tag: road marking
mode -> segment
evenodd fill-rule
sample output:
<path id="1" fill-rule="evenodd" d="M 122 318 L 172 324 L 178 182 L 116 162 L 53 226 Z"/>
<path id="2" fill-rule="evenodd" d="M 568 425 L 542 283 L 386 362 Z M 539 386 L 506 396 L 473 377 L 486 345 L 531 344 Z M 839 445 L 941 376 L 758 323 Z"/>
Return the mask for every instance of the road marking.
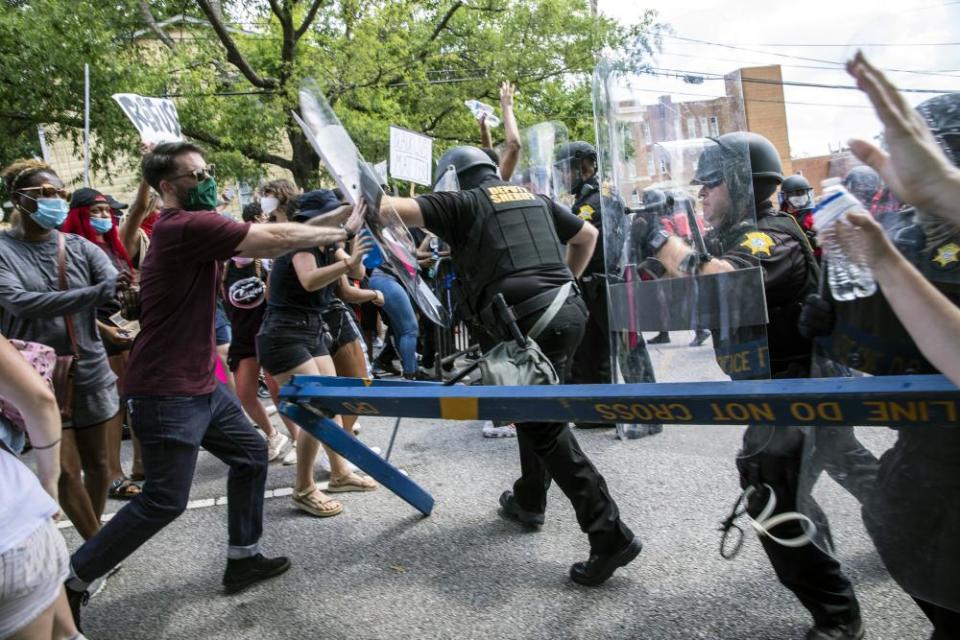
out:
<path id="1" fill-rule="evenodd" d="M 198 499 L 189 501 L 187 505 L 187 510 L 207 508 L 226 505 L 228 500 L 226 496 L 221 496 L 223 497 Z M 293 487 L 282 487 L 265 491 L 264 495 L 265 499 L 271 499 L 285 497 L 293 495 Z M 67 519 L 57 523 L 56 526 L 60 529 L 72 528 L 73 524 Z M 316 482 L 317 487 L 322 491 L 328 490 L 329 481 Z M 108 522 L 116 513 L 106 513 L 102 515 L 101 522 Z"/>

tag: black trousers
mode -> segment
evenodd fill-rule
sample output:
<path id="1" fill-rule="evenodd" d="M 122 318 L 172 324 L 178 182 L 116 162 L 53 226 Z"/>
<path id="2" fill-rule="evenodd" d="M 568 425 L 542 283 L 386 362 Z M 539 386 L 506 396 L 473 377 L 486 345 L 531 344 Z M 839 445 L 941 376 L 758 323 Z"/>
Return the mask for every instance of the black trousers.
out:
<path id="1" fill-rule="evenodd" d="M 848 623 L 860 617 L 860 607 L 851 583 L 842 570 L 840 563 L 813 543 L 797 547 L 786 547 L 775 542 L 766 536 L 760 536 L 761 543 L 781 583 L 793 592 L 812 616 L 816 625 L 829 626 Z M 776 494 L 776 509 L 772 515 L 798 510 L 797 501 L 803 452 L 803 436 L 798 429 L 762 427 L 750 426 L 744 437 L 744 449 L 737 461 L 741 487 L 768 484 Z M 787 539 L 800 536 L 805 532 L 798 521 L 777 525 L 776 536 Z M 758 491 L 755 502 L 747 505 L 752 515 L 757 516 L 767 498 Z M 825 516 L 818 514 L 815 519 L 827 540 L 831 539 Z M 758 441 L 766 441 L 766 446 L 758 447 Z"/>
<path id="2" fill-rule="evenodd" d="M 581 530 L 588 534 L 592 554 L 609 554 L 620 550 L 635 536 L 621 520 L 618 508 L 610 494 L 605 481 L 584 452 L 566 423 L 532 422 L 516 424 L 522 476 L 515 482 L 513 490 L 518 504 L 523 510 L 540 513 L 545 512 L 547 493 L 551 481 L 555 481 L 574 507 Z M 551 322 L 537 338 L 537 342 L 556 369 L 562 383 L 567 376 L 574 352 L 582 336 L 587 317 L 587 310 L 580 296 L 571 296 Z M 539 313 L 519 320 L 520 329 L 525 333 L 533 326 Z M 484 337 L 482 347 L 485 352 L 494 345 L 493 339 Z"/>

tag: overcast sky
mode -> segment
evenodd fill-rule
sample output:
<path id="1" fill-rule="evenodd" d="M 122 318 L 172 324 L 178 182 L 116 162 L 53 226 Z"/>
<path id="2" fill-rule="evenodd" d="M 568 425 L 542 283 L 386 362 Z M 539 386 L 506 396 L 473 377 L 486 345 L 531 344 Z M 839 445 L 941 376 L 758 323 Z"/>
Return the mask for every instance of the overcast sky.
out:
<path id="1" fill-rule="evenodd" d="M 960 0 L 846 0 L 807 0 L 803 3 L 748 0 L 724 0 L 721 8 L 715 0 L 643 0 L 638 4 L 620 1 L 600 0 L 600 11 L 623 21 L 634 21 L 645 7 L 657 10 L 662 21 L 671 25 L 677 38 L 665 37 L 662 51 L 653 62 L 657 69 L 722 74 L 743 66 L 781 64 L 784 81 L 849 86 L 853 82 L 838 63 L 850 57 L 859 45 L 874 63 L 891 70 L 890 77 L 901 88 L 960 91 Z M 861 92 L 838 89 L 784 86 L 792 156 L 799 157 L 826 153 L 851 137 L 873 137 L 881 128 Z M 709 95 L 723 95 L 722 82 L 708 80 L 698 86 L 666 78 L 654 79 L 643 78 L 643 100 L 654 102 L 661 83 L 665 93 L 673 92 L 674 101 L 702 99 Z M 914 105 L 936 94 L 911 93 L 907 98 Z M 699 44 L 681 37 L 715 44 Z"/>

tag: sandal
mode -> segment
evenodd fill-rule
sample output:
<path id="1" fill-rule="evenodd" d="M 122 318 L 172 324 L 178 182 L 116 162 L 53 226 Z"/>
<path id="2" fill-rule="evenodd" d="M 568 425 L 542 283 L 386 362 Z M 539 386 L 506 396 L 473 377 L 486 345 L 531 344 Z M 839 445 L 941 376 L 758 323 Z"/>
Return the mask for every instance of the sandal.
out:
<path id="1" fill-rule="evenodd" d="M 111 483 L 108 494 L 111 499 L 120 500 L 129 500 L 134 498 L 141 493 L 141 488 L 136 483 L 129 479 L 123 478 L 119 478 Z"/>
<path id="2" fill-rule="evenodd" d="M 329 517 L 337 515 L 342 512 L 343 508 L 339 502 L 328 497 L 315 486 L 302 491 L 295 491 L 291 498 L 295 506 L 299 509 L 317 517 Z"/>
<path id="3" fill-rule="evenodd" d="M 351 472 L 338 478 L 331 477 L 327 489 L 328 492 L 363 492 L 376 490 L 379 486 L 372 478 L 358 475 L 357 473 Z"/>

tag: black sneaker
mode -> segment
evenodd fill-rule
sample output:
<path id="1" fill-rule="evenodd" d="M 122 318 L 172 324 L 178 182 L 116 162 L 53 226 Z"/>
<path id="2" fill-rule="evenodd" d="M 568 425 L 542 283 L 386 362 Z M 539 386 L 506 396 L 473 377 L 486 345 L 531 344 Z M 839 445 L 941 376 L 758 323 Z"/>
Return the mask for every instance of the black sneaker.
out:
<path id="1" fill-rule="evenodd" d="M 512 492 L 508 490 L 503 492 L 499 500 L 501 507 L 499 513 L 505 518 L 532 528 L 538 528 L 543 525 L 545 521 L 545 517 L 543 513 L 529 512 L 519 507 Z"/>
<path id="2" fill-rule="evenodd" d="M 228 559 L 223 578 L 223 584 L 226 593 L 231 594 L 236 593 L 260 581 L 277 576 L 287 571 L 291 566 L 290 562 L 286 557 L 266 558 L 261 553 L 248 558 L 236 559 Z"/>
<path id="3" fill-rule="evenodd" d="M 649 345 L 650 344 L 658 345 L 659 344 L 668 344 L 672 341 L 668 332 L 660 332 L 657 336 L 647 341 Z"/>
<path id="4" fill-rule="evenodd" d="M 642 544 L 638 537 L 634 537 L 622 550 L 610 555 L 600 555 L 592 554 L 586 562 L 574 563 L 570 570 L 570 577 L 576 583 L 587 586 L 596 586 L 601 584 L 611 577 L 617 568 L 625 566 L 637 557 L 642 549 Z"/>
<path id="5" fill-rule="evenodd" d="M 73 620 L 78 632 L 83 633 L 81 626 L 81 615 L 80 611 L 82 606 L 85 606 L 88 602 L 90 593 L 86 590 L 78 591 L 71 589 L 65 582 L 64 586 Z"/>
<path id="6" fill-rule="evenodd" d="M 858 618 L 848 623 L 829 626 L 825 625 L 818 625 L 811 628 L 805 636 L 806 640 L 860 640 L 865 637 L 865 629 L 861 618 Z"/>

